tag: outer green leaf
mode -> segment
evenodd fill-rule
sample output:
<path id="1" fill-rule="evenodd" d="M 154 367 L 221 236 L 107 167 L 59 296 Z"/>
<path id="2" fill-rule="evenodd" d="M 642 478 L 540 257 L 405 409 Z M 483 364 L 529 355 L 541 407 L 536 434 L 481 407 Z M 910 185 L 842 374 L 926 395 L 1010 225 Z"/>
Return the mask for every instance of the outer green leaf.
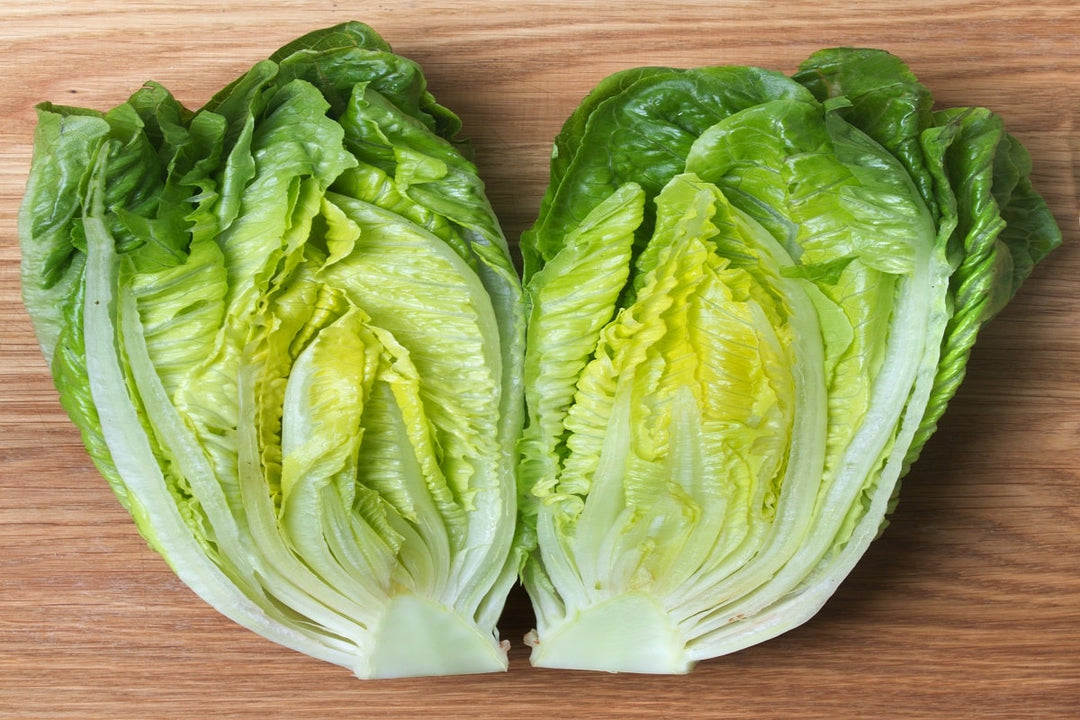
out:
<path id="1" fill-rule="evenodd" d="M 658 68 L 628 73 L 603 83 L 595 96 L 587 100 L 583 111 L 569 120 L 564 136 L 557 140 L 552 177 L 536 224 L 523 235 L 521 242 L 526 282 L 534 270 L 551 258 L 560 246 L 561 238 L 583 219 L 599 201 L 629 180 L 639 183 L 651 198 L 675 175 L 682 172 L 688 148 L 703 131 L 727 115 L 770 99 L 810 97 L 805 89 L 780 74 L 753 68 L 721 68 L 686 71 Z M 645 220 L 638 231 L 638 251 L 648 238 L 653 224 L 651 210 L 647 205 Z"/>

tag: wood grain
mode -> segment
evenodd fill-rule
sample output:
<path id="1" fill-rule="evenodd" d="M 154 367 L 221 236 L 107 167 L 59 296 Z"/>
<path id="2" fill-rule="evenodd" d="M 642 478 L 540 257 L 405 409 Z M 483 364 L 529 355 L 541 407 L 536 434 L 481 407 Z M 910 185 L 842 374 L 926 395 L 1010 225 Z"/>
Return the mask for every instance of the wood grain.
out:
<path id="1" fill-rule="evenodd" d="M 1080 320 L 1078 202 L 1080 161 L 1080 16 L 1072 0 L 1015 3 L 898 0 L 890 3 L 713 1 L 669 3 L 581 2 L 142 2 L 40 2 L 0 8 L 0 254 L 0 717 L 43 719 L 349 717 L 386 718 L 1067 718 L 1080 716 Z M 509 674 L 362 683 L 337 668 L 279 648 L 229 623 L 189 592 L 145 545 L 87 459 L 75 430 L 62 413 L 19 300 L 16 213 L 30 157 L 35 102 L 43 100 L 108 109 L 149 78 L 162 82 L 192 108 L 255 61 L 301 33 L 348 18 L 374 25 L 399 51 L 423 64 L 435 95 L 462 115 L 495 207 L 512 239 L 531 222 L 543 190 L 551 137 L 582 96 L 607 73 L 634 65 L 756 64 L 788 72 L 816 48 L 842 44 L 884 47 L 904 57 L 943 104 L 980 104 L 996 109 L 1033 153 L 1034 177 L 1066 233 L 1066 244 L 1037 270 L 1012 305 L 984 331 L 963 387 L 932 442 L 907 479 L 893 523 L 822 612 L 806 625 L 761 646 L 705 663 L 685 677 L 622 676 L 531 669 L 521 639 L 532 619 L 523 594 L 512 596 L 501 629 L 514 645 Z"/>

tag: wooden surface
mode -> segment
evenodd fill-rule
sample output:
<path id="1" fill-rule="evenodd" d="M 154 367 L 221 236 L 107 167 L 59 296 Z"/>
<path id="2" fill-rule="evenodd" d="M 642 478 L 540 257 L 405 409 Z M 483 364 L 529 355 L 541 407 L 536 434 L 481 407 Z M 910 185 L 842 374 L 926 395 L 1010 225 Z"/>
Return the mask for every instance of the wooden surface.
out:
<path id="1" fill-rule="evenodd" d="M 925 1 L 863 2 L 474 2 L 57 2 L 5 2 L 0 10 L 0 531 L 0 717 L 25 718 L 811 718 L 1080 718 L 1080 287 L 1077 184 L 1080 174 L 1080 14 L 1072 0 L 1018 3 Z M 18 299 L 16 215 L 31 151 L 34 103 L 43 100 L 108 109 L 148 79 L 160 80 L 191 107 L 281 44 L 307 31 L 348 19 L 365 20 L 400 52 L 423 63 L 436 96 L 461 114 L 494 203 L 512 240 L 531 220 L 544 184 L 550 140 L 584 93 L 609 72 L 635 65 L 758 64 L 787 72 L 820 47 L 844 44 L 884 47 L 904 57 L 944 104 L 982 104 L 996 109 L 1033 153 L 1036 180 L 1066 233 L 1066 244 L 1038 269 L 1012 305 L 986 329 L 970 365 L 968 379 L 922 459 L 910 474 L 891 526 L 824 610 L 808 624 L 764 645 L 702 664 L 688 677 L 643 677 L 530 669 L 521 637 L 532 621 L 522 594 L 512 596 L 501 629 L 513 644 L 509 674 L 361 683 L 343 670 L 272 645 L 223 619 L 180 584 L 143 542 L 91 466 L 59 404 Z"/>

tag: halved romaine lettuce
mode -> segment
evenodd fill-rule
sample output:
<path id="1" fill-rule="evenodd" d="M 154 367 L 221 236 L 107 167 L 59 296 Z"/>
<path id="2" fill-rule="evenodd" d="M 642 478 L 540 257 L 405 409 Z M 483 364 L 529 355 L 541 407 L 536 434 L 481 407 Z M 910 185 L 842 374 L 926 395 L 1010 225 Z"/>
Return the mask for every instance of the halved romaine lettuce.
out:
<path id="1" fill-rule="evenodd" d="M 186 584 L 228 617 L 284 645 L 373 677 L 505 670 L 507 653 L 494 628 L 521 561 L 512 553 L 516 508 L 514 445 L 522 423 L 523 314 L 519 281 L 477 173 L 455 140 L 460 121 L 428 93 L 419 66 L 395 54 L 369 27 L 352 23 L 306 35 L 252 68 L 195 113 L 185 109 L 161 85 L 149 84 L 110 112 L 40 105 L 33 164 L 20 218 L 24 298 L 65 407 L 81 430 L 90 454 L 147 539 Z"/>
<path id="2" fill-rule="evenodd" d="M 549 185 L 538 220 L 522 239 L 529 323 L 525 370 L 528 419 L 521 443 L 522 538 L 530 553 L 522 575 L 538 616 L 531 661 L 539 666 L 661 673 L 687 672 L 696 662 L 764 641 L 807 620 L 822 606 L 882 529 L 899 485 L 959 384 L 977 329 L 1009 299 L 1034 264 L 1061 241 L 1054 220 L 1028 180 L 1027 155 L 992 113 L 979 107 L 932 111 L 930 94 L 895 56 L 876 50 L 835 49 L 813 55 L 793 78 L 755 68 L 637 69 L 611 76 L 569 118 L 555 144 Z"/>

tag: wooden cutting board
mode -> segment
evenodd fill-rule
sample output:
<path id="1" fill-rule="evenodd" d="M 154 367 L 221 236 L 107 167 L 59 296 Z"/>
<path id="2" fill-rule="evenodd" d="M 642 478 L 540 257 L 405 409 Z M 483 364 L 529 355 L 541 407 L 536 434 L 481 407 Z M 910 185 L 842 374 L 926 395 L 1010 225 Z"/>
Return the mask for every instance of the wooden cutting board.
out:
<path id="1" fill-rule="evenodd" d="M 813 2 L 421 2 L 66 2 L 39 0 L 0 8 L 0 508 L 0 717 L 19 718 L 748 718 L 1080 718 L 1080 307 L 1077 185 L 1080 169 L 1080 15 L 1072 0 L 1013 3 L 895 0 L 889 3 Z M 107 110 L 149 78 L 162 82 L 191 107 L 289 39 L 348 18 L 369 22 L 402 53 L 422 63 L 436 96 L 462 116 L 494 205 L 513 239 L 530 223 L 546 180 L 550 142 L 564 118 L 595 83 L 610 72 L 635 65 L 755 64 L 787 72 L 816 48 L 845 44 L 884 47 L 905 58 L 943 104 L 981 104 L 996 109 L 1033 153 L 1034 177 L 1065 231 L 1066 244 L 1037 270 L 1012 305 L 984 331 L 962 389 L 933 441 L 906 481 L 892 524 L 824 610 L 806 625 L 758 647 L 701 664 L 693 674 L 674 678 L 532 670 L 521 638 L 532 620 L 522 593 L 512 596 L 501 629 L 513 645 L 510 673 L 488 676 L 360 682 L 342 670 L 273 645 L 223 619 L 180 584 L 141 539 L 87 459 L 75 430 L 62 413 L 19 301 L 16 214 L 30 157 L 35 103 L 43 100 Z"/>

